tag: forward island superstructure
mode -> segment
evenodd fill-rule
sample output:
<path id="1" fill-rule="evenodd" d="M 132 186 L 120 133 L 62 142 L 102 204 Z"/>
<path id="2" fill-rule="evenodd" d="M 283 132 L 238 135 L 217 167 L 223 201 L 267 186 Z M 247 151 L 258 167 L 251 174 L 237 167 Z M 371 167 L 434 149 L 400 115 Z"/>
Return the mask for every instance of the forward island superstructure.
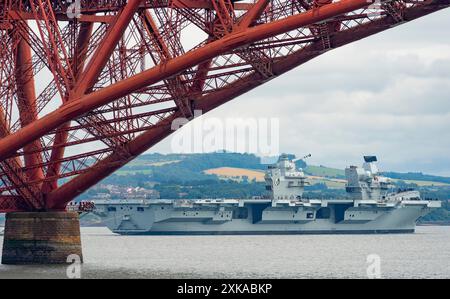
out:
<path id="1" fill-rule="evenodd" d="M 95 206 L 93 213 L 100 216 L 109 229 L 115 233 L 124 234 L 172 235 L 253 234 L 300 234 L 365 233 L 411 233 L 415 231 L 416 221 L 421 217 L 429 213 L 431 209 L 440 207 L 440 201 L 422 200 L 419 192 L 412 190 L 393 191 L 391 180 L 379 174 L 374 156 L 366 156 L 363 168 L 352 166 L 346 169 L 348 199 L 307 199 L 303 197 L 304 188 L 307 183 L 303 170 L 296 167 L 295 161 L 289 159 L 287 155 L 282 155 L 276 164 L 269 166 L 265 176 L 268 197 L 252 199 L 147 200 L 100 200 L 94 202 Z"/>

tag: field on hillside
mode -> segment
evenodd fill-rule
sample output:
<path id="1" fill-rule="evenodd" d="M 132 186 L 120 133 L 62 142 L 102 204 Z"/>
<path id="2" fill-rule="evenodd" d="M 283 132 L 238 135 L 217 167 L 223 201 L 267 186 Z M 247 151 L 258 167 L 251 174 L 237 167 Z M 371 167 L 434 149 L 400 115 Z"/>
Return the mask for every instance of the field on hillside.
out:
<path id="1" fill-rule="evenodd" d="M 152 170 L 118 170 L 114 173 L 119 176 L 123 176 L 139 174 L 149 175 L 152 174 Z"/>
<path id="2" fill-rule="evenodd" d="M 158 167 L 172 164 L 180 162 L 182 160 L 177 160 L 159 161 L 152 161 L 138 160 L 139 159 L 132 161 L 125 166 L 124 168 L 130 168 L 138 166 L 140 167 L 143 166 L 153 166 Z"/>
<path id="3" fill-rule="evenodd" d="M 238 182 L 243 180 L 243 177 L 247 177 L 251 181 L 255 179 L 258 182 L 264 182 L 264 173 L 263 171 L 240 168 L 228 167 L 219 167 L 221 168 L 209 169 L 204 171 L 205 174 L 216 175 L 221 179 L 227 180 L 230 179 Z M 333 178 L 341 173 L 337 169 L 315 166 L 311 166 L 314 170 L 315 175 L 306 175 L 307 179 L 306 181 L 311 185 L 321 183 L 326 184 L 328 188 L 340 189 L 345 188 L 346 180 L 343 179 Z M 406 180 L 403 182 L 410 184 L 415 184 L 421 187 L 436 186 L 450 186 L 448 184 L 437 182 L 433 182 L 413 180 Z M 323 175 L 318 175 L 318 173 L 325 174 Z M 392 181 L 400 181 L 395 179 Z"/>
<path id="4" fill-rule="evenodd" d="M 221 168 L 209 169 L 204 171 L 204 173 L 212 175 L 216 175 L 222 179 L 232 179 L 238 181 L 243 180 L 243 177 L 247 177 L 251 181 L 255 179 L 258 182 L 263 182 L 265 173 L 263 171 L 246 169 L 241 168 L 225 167 L 219 167 Z"/>
<path id="5" fill-rule="evenodd" d="M 264 175 L 265 175 L 263 171 L 253 170 L 241 168 L 222 167 L 220 168 L 210 169 L 205 171 L 204 173 L 213 175 L 217 175 L 221 179 L 229 179 L 237 181 L 242 181 L 243 177 L 247 177 L 250 181 L 254 179 L 258 182 L 264 182 Z M 322 183 L 326 184 L 330 188 L 345 188 L 345 180 L 337 179 L 315 176 L 307 176 L 307 182 L 311 185 Z"/>
<path id="6" fill-rule="evenodd" d="M 150 167 L 160 167 L 169 165 L 180 162 L 180 160 L 174 160 L 172 161 L 153 162 L 139 161 L 133 161 L 123 168 L 116 171 L 115 174 L 120 176 L 138 174 L 143 174 L 148 175 L 152 174 L 152 169 L 151 171 Z M 149 168 L 147 169 L 132 169 L 135 167 L 140 167 L 140 168 L 144 167 L 144 166 Z"/>

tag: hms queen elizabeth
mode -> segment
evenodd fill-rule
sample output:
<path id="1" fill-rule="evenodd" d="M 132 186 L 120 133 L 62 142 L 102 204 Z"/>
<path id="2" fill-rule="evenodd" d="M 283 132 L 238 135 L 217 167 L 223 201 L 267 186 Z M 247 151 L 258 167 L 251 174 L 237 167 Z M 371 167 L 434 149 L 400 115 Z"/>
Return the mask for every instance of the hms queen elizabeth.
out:
<path id="1" fill-rule="evenodd" d="M 419 192 L 414 190 L 398 191 L 393 192 L 391 180 L 379 174 L 376 163 L 378 158 L 366 155 L 363 167 L 352 166 L 346 169 L 347 184 L 346 189 L 349 196 L 345 199 L 307 199 L 303 197 L 306 178 L 302 170 L 296 168 L 295 161 L 289 159 L 287 155 L 282 155 L 276 164 L 269 166 L 265 176 L 266 188 L 269 194 L 268 198 L 254 199 L 151 200 L 100 200 L 94 202 L 95 206 L 93 213 L 100 216 L 109 229 L 115 233 L 122 234 L 176 235 L 267 234 L 332 234 L 341 233 L 345 234 L 358 233 L 413 233 L 418 219 L 441 205 L 439 201 L 422 200 Z"/>

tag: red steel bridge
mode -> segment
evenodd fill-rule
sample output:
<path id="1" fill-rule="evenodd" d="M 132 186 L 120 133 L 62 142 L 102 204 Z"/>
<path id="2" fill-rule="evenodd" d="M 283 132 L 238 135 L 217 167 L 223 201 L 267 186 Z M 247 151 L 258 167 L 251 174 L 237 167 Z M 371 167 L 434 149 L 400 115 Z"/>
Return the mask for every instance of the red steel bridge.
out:
<path id="1" fill-rule="evenodd" d="M 209 111 L 253 89 L 326 52 L 450 6 L 450 0 L 338 0 L 156 0 L 100 0 L 96 1 L 40 0 L 1 0 L 0 7 L 0 212 L 37 212 L 64 211 L 67 203 L 172 133 L 171 124 L 177 118 L 193 119 L 194 110 Z"/>

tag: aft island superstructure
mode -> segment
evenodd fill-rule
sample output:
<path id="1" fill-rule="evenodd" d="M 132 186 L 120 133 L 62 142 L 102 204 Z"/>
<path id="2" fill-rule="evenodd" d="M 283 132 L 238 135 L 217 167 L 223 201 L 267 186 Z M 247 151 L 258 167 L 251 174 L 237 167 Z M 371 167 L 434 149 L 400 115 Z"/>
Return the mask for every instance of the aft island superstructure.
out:
<path id="1" fill-rule="evenodd" d="M 415 231 L 416 221 L 434 208 L 440 207 L 440 201 L 422 200 L 419 191 L 410 190 L 393 192 L 391 180 L 380 175 L 376 165 L 377 159 L 373 156 L 366 156 L 363 168 L 352 166 L 346 169 L 348 199 L 307 199 L 302 196 L 306 182 L 306 177 L 302 169 L 297 169 L 295 161 L 289 159 L 287 155 L 282 155 L 276 164 L 269 166 L 265 176 L 266 186 L 269 195 L 267 198 L 251 199 L 152 200 L 107 200 L 95 201 L 94 213 L 99 216 L 112 232 L 120 234 L 187 235 L 236 234 L 321 234 L 344 233 L 411 233 Z"/>

